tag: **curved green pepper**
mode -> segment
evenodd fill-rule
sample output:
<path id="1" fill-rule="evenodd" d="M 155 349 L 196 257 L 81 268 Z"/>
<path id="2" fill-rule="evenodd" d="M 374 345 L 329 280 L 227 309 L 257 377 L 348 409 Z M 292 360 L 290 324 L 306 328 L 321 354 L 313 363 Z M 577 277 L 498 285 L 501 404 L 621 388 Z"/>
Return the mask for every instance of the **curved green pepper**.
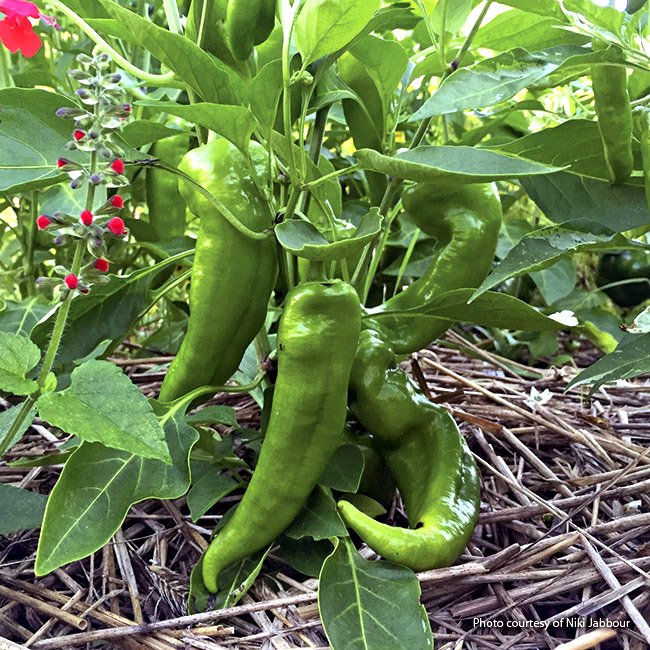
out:
<path id="1" fill-rule="evenodd" d="M 599 261 L 596 277 L 596 283 L 599 287 L 624 280 L 640 279 L 641 281 L 610 287 L 604 290 L 614 303 L 626 308 L 635 306 L 650 298 L 650 283 L 642 281 L 644 278 L 650 280 L 650 252 L 642 250 L 629 250 L 618 253 L 611 253 L 603 254 Z"/>
<path id="2" fill-rule="evenodd" d="M 147 170 L 146 188 L 149 217 L 150 224 L 158 241 L 184 235 L 186 220 L 186 206 L 185 201 L 179 192 L 177 178 L 168 172 L 152 167 Z M 189 146 L 189 134 L 180 134 L 155 142 L 151 152 L 153 156 L 174 167 L 179 165 Z"/>
<path id="3" fill-rule="evenodd" d="M 191 279 L 190 296 L 190 316 L 187 332 L 178 354 L 172 363 L 161 387 L 160 401 L 171 401 L 202 385 L 223 384 L 236 371 L 246 349 L 262 327 L 277 274 L 277 256 L 275 243 L 272 238 L 259 240 L 246 237 L 223 218 L 214 205 L 189 182 L 180 180 L 180 190 L 191 211 L 201 219 Z M 225 139 L 217 139 L 187 153 L 179 168 L 220 200 L 242 224 L 255 231 L 260 232 L 272 226 L 272 215 L 253 178 L 250 164 L 239 150 Z M 252 142 L 248 151 L 258 177 L 262 181 L 267 171 L 267 154 L 260 144 Z"/>
<path id="4" fill-rule="evenodd" d="M 599 129 L 603 143 L 606 163 L 612 185 L 624 183 L 631 175 L 634 167 L 632 143 L 633 119 L 627 85 L 627 73 L 625 68 L 612 65 L 593 65 L 591 70 L 592 84 Z M 599 39 L 593 39 L 592 50 L 599 51 L 607 49 L 610 44 Z"/>
<path id="5" fill-rule="evenodd" d="M 255 471 L 243 497 L 233 515 L 209 546 L 203 558 L 203 577 L 207 590 L 217 591 L 217 577 L 224 568 L 263 548 L 275 539 L 293 520 L 308 497 L 334 452 L 343 441 L 349 376 L 357 345 L 360 326 L 360 300 L 351 284 L 335 281 L 301 283 L 287 295 L 285 309 L 278 328 L 278 370 L 269 422 Z"/>
<path id="6" fill-rule="evenodd" d="M 226 33 L 230 49 L 236 60 L 243 61 L 248 59 L 252 52 L 254 46 L 263 42 L 267 39 L 273 30 L 275 22 L 275 8 L 276 0 L 228 0 L 225 25 Z"/>
<path id="7" fill-rule="evenodd" d="M 344 499 L 338 503 L 344 521 L 374 550 L 385 558 L 419 571 L 450 565 L 457 559 L 470 539 L 477 521 L 480 501 L 478 471 L 474 460 L 453 419 L 444 408 L 433 404 L 424 396 L 397 365 L 395 355 L 383 339 L 373 330 L 363 330 L 350 377 L 350 407 L 363 425 L 372 433 L 403 497 L 411 529 L 391 526 L 375 521 Z"/>
<path id="8" fill-rule="evenodd" d="M 420 307 L 446 292 L 454 289 L 478 287 L 491 268 L 496 248 L 502 215 L 501 205 L 495 184 L 477 184 L 465 186 L 445 192 L 437 186 L 418 184 L 406 189 L 402 198 L 404 208 L 422 231 L 438 239 L 439 245 L 429 266 L 423 275 L 406 289 L 379 306 L 368 310 L 372 316 L 386 312 L 403 311 Z M 381 332 L 396 353 L 411 353 L 426 347 L 442 334 L 450 326 L 446 322 L 433 319 L 411 319 L 406 317 L 386 316 L 367 319 L 368 327 Z"/>

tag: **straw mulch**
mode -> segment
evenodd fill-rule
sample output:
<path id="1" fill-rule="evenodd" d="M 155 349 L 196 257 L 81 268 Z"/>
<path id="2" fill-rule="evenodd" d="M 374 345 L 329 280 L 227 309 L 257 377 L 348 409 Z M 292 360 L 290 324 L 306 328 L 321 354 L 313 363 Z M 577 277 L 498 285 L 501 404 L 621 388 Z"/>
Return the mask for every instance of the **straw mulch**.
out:
<path id="1" fill-rule="evenodd" d="M 424 605 L 429 613 L 437 647 L 529 650 L 561 647 L 565 650 L 600 647 L 638 649 L 650 647 L 648 570 L 650 566 L 650 387 L 643 378 L 599 390 L 590 401 L 582 401 L 587 389 L 562 392 L 575 369 L 539 370 L 539 379 L 522 378 L 516 366 L 465 342 L 451 332 L 445 344 L 418 354 L 409 370 L 429 387 L 432 399 L 450 408 L 476 456 L 482 476 L 481 520 L 465 553 L 453 567 L 419 574 Z M 324 650 L 329 647 L 318 617 L 315 580 L 306 580 L 272 555 L 268 569 L 237 606 L 226 611 L 189 616 L 183 611 L 189 575 L 219 514 L 238 497 L 232 496 L 196 524 L 192 524 L 183 498 L 172 502 L 148 501 L 134 506 L 120 532 L 98 554 L 37 580 L 32 571 L 38 532 L 28 531 L 0 538 L 0 650 L 24 646 L 44 649 L 88 647 L 118 648 L 234 650 L 308 648 Z M 46 493 L 56 480 L 58 468 L 0 468 L 0 481 Z M 162 375 L 149 372 L 161 359 L 129 360 L 117 360 L 148 395 L 155 395 Z M 54 450 L 54 437 L 41 422 L 11 452 L 10 459 Z M 247 396 L 221 395 L 214 401 L 236 405 L 241 426 L 255 426 L 260 411 Z M 593 350 L 584 350 L 576 357 L 582 366 L 594 360 Z M 542 405 L 531 401 L 532 388 L 548 397 Z"/>

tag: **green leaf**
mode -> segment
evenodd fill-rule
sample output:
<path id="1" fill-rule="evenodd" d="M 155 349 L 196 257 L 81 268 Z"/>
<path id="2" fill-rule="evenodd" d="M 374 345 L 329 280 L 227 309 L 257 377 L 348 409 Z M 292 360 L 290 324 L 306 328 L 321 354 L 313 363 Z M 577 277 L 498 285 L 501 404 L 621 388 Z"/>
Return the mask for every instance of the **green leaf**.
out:
<path id="1" fill-rule="evenodd" d="M 38 390 L 38 384 L 34 381 L 25 377 L 39 362 L 41 355 L 39 348 L 28 337 L 0 331 L 0 390 L 19 395 L 28 395 Z"/>
<path id="2" fill-rule="evenodd" d="M 318 595 L 319 609 L 324 628 L 333 650 L 373 650 L 388 648 L 392 650 L 433 650 L 433 638 L 426 610 L 419 602 L 421 592 L 418 579 L 410 569 L 384 561 L 369 561 L 360 556 L 348 537 L 337 542 L 334 552 L 325 560 L 320 574 Z"/>
<path id="3" fill-rule="evenodd" d="M 23 402 L 0 412 L 0 440 L 3 440 L 10 430 L 22 408 Z M 36 410 L 33 406 L 28 415 L 24 420 L 13 438 L 9 443 L 7 449 L 8 450 L 20 440 L 31 425 L 35 418 L 36 414 Z"/>
<path id="4" fill-rule="evenodd" d="M 169 465 L 156 460 L 147 459 L 95 443 L 84 443 L 71 455 L 49 497 L 37 552 L 35 571 L 37 575 L 44 575 L 61 566 L 88 556 L 101 548 L 121 526 L 131 505 L 149 498 L 172 499 L 182 496 L 188 489 L 190 478 L 188 455 L 198 436 L 197 432 L 185 423 L 184 413 L 178 412 L 164 423 L 166 440 L 173 463 Z M 161 405 L 155 405 L 159 415 L 166 413 Z"/>
<path id="5" fill-rule="evenodd" d="M 288 538 L 299 539 L 308 536 L 317 541 L 339 536 L 344 536 L 348 533 L 345 526 L 337 511 L 336 503 L 331 494 L 330 490 L 321 486 L 316 486 L 303 507 L 290 526 L 284 533 Z"/>
<path id="6" fill-rule="evenodd" d="M 283 559 L 294 569 L 308 576 L 317 578 L 321 570 L 324 561 L 332 552 L 332 543 L 327 540 L 316 541 L 309 537 L 302 538 L 297 540 L 286 536 L 281 536 L 278 540 L 280 544 L 280 553 Z"/>
<path id="7" fill-rule="evenodd" d="M 219 473 L 219 469 L 213 464 L 209 464 L 205 471 L 198 477 L 195 478 L 193 486 L 189 491 L 186 498 L 193 522 L 198 521 L 211 507 L 238 487 L 238 483 L 230 477 Z"/>
<path id="8" fill-rule="evenodd" d="M 634 320 L 633 326 L 629 327 L 626 327 L 626 332 L 633 334 L 645 334 L 650 333 L 650 307 L 646 307 L 640 314 L 638 314 Z"/>
<path id="9" fill-rule="evenodd" d="M 544 164 L 568 167 L 567 172 L 607 181 L 609 177 L 604 155 L 602 141 L 597 123 L 591 120 L 573 119 L 552 128 L 545 128 L 492 149 L 505 153 L 526 158 Z M 643 178 L 631 178 L 627 183 L 643 185 Z"/>
<path id="10" fill-rule="evenodd" d="M 280 244 L 295 255 L 315 261 L 326 261 L 342 259 L 359 252 L 380 233 L 383 219 L 377 208 L 372 208 L 361 220 L 357 229 L 351 237 L 330 243 L 311 223 L 296 219 L 286 221 L 275 227 L 275 234 Z"/>
<path id="11" fill-rule="evenodd" d="M 51 305 L 41 302 L 41 298 L 31 298 L 19 303 L 11 301 L 6 301 L 5 305 L 5 309 L 0 312 L 0 331 L 28 335 L 33 327 L 51 310 Z"/>
<path id="12" fill-rule="evenodd" d="M 565 172 L 548 176 L 541 176 L 537 178 L 522 178 L 521 183 L 530 197 L 551 221 L 564 224 L 576 229 L 597 232 L 621 232 L 643 226 L 650 222 L 650 214 L 648 210 L 643 189 L 627 185 L 611 186 L 606 182 L 579 176 Z"/>
<path id="13" fill-rule="evenodd" d="M 470 287 L 446 292 L 434 300 L 415 309 L 401 312 L 383 312 L 363 317 L 379 321 L 394 318 L 398 313 L 400 319 L 413 319 L 413 327 L 417 327 L 417 321 L 433 318 L 447 320 L 451 322 L 464 322 L 489 327 L 538 331 L 552 331 L 562 329 L 564 326 L 544 315 L 526 303 L 505 293 L 492 292 L 479 294 L 472 302 L 467 304 L 476 292 Z"/>
<path id="14" fill-rule="evenodd" d="M 161 102 L 142 100 L 135 104 L 153 108 L 192 122 L 214 132 L 230 141 L 247 156 L 250 137 L 256 126 L 256 122 L 250 110 L 244 106 L 201 102 L 189 105 L 183 105 L 172 102 Z"/>
<path id="15" fill-rule="evenodd" d="M 47 500 L 46 496 L 32 491 L 0 483 L 0 511 L 3 515 L 0 519 L 0 535 L 5 535 L 23 530 L 36 529 L 40 528 L 42 522 Z"/>
<path id="16" fill-rule="evenodd" d="M 355 154 L 362 168 L 379 172 L 391 176 L 421 182 L 443 184 L 468 184 L 527 177 L 533 175 L 544 175 L 560 171 L 558 167 L 542 165 L 533 161 L 466 146 L 420 146 L 408 151 L 399 153 L 392 157 L 384 155 L 370 149 L 360 149 Z"/>
<path id="17" fill-rule="evenodd" d="M 152 303 L 148 291 L 152 283 L 161 271 L 187 257 L 187 253 L 180 253 L 153 266 L 145 267 L 127 276 L 110 276 L 110 281 L 104 285 L 94 285 L 88 296 L 78 296 L 72 301 L 64 335 L 56 357 L 56 363 L 62 365 L 85 357 L 95 350 L 99 344 L 106 340 L 121 341 L 130 330 L 134 322 L 149 309 Z M 57 309 L 55 308 L 33 328 L 31 335 L 32 340 L 42 348 L 46 346 L 52 331 Z"/>
<path id="18" fill-rule="evenodd" d="M 588 396 L 592 395 L 605 383 L 633 377 L 650 372 L 650 334 L 636 335 L 630 334 L 625 337 L 614 351 L 606 355 L 581 372 L 568 384 L 566 391 L 574 387 L 585 384 L 591 384 Z"/>
<path id="19" fill-rule="evenodd" d="M 2 113 L 0 121 L 0 150 L 3 154 L 0 163 L 0 195 L 38 189 L 58 182 L 67 177 L 58 171 L 57 160 L 64 153 L 69 159 L 87 163 L 87 155 L 76 152 L 64 152 L 65 143 L 71 139 L 72 129 L 70 122 L 55 116 L 58 108 L 76 106 L 70 99 L 59 94 L 38 89 L 5 88 L 0 91 L 0 106 Z"/>
<path id="20" fill-rule="evenodd" d="M 561 259 L 545 270 L 530 273 L 531 277 L 535 283 L 547 305 L 552 305 L 557 301 L 569 295 L 572 291 L 576 283 L 577 277 L 575 266 L 572 260 L 568 259 Z"/>
<path id="21" fill-rule="evenodd" d="M 359 486 L 364 467 L 364 460 L 363 453 L 357 445 L 353 444 L 344 444 L 337 449 L 323 473 L 318 481 L 319 485 L 343 492 L 356 492 Z"/>
<path id="22" fill-rule="evenodd" d="M 431 26 L 436 34 L 441 35 L 447 32 L 451 34 L 456 34 L 463 26 L 472 8 L 472 4 L 471 0 L 438 0 L 429 18 Z"/>
<path id="23" fill-rule="evenodd" d="M 564 23 L 568 21 L 562 10 L 561 5 L 557 0 L 502 0 L 501 4 L 543 16 L 553 18 L 559 23 Z"/>
<path id="24" fill-rule="evenodd" d="M 192 414 L 187 416 L 187 420 L 188 424 L 221 424 L 227 426 L 237 427 L 236 412 L 233 407 L 224 405 L 210 405 L 199 410 Z"/>
<path id="25" fill-rule="evenodd" d="M 108 362 L 95 360 L 84 363 L 72 372 L 70 387 L 63 391 L 41 395 L 36 404 L 40 417 L 49 423 L 88 442 L 99 442 L 109 447 L 148 458 L 158 459 L 166 463 L 172 462 L 165 439 L 165 433 L 147 399 L 138 388 L 117 366 Z"/>
<path id="26" fill-rule="evenodd" d="M 585 50 L 577 46 L 565 45 L 539 52 L 531 53 L 519 47 L 491 58 L 483 60 L 472 66 L 460 69 L 443 81 L 438 89 L 410 118 L 412 122 L 438 115 L 495 105 L 510 99 L 520 91 L 555 71 L 563 64 L 575 56 L 585 54 Z"/>
<path id="27" fill-rule="evenodd" d="M 307 0 L 302 6 L 295 25 L 294 34 L 294 40 L 299 51 L 302 56 L 304 66 L 322 57 L 333 53 L 342 48 L 361 32 L 381 5 L 380 0 Z"/>
<path id="28" fill-rule="evenodd" d="M 644 248 L 642 244 L 631 241 L 619 234 L 600 234 L 579 232 L 557 226 L 541 229 L 529 234 L 516 245 L 511 250 L 498 266 L 483 282 L 473 295 L 473 300 L 489 289 L 498 285 L 509 278 L 547 268 L 563 257 L 579 252 L 617 250 Z"/>
<path id="29" fill-rule="evenodd" d="M 518 47 L 526 49 L 539 50 L 565 44 L 583 45 L 589 41 L 588 37 L 563 29 L 558 29 L 558 19 L 545 17 L 518 10 L 511 10 L 498 15 L 489 23 L 481 27 L 473 41 L 473 47 L 492 49 L 498 51 L 505 51 Z"/>
<path id="30" fill-rule="evenodd" d="M 158 122 L 144 119 L 130 121 L 120 131 L 121 137 L 132 147 L 138 149 L 143 146 L 163 139 L 184 133 L 176 128 L 169 128 Z M 149 102 L 149 105 L 158 105 L 158 102 Z"/>
<path id="31" fill-rule="evenodd" d="M 112 0 L 99 0 L 112 17 L 119 21 L 122 28 L 131 39 L 147 50 L 162 63 L 175 72 L 180 80 L 199 94 L 204 101 L 220 104 L 239 104 L 238 83 L 241 88 L 241 79 L 223 63 L 200 48 L 190 40 L 181 35 L 173 33 L 156 25 L 152 22 L 121 6 Z"/>
<path id="32" fill-rule="evenodd" d="M 250 107 L 253 114 L 262 127 L 265 134 L 271 131 L 275 122 L 279 102 L 282 92 L 282 62 L 280 58 L 264 65 L 250 83 Z"/>

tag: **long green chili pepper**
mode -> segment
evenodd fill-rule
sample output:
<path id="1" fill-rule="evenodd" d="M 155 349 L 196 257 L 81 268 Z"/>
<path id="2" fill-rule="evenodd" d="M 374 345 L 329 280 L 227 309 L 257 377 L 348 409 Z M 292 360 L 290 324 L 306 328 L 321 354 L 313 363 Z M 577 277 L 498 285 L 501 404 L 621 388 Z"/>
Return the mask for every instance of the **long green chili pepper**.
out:
<path id="1" fill-rule="evenodd" d="M 180 180 L 180 191 L 191 211 L 201 219 L 192 273 L 190 292 L 190 316 L 187 332 L 179 352 L 170 367 L 161 387 L 160 401 L 171 401 L 200 386 L 223 384 L 236 371 L 246 349 L 258 333 L 264 322 L 270 297 L 277 275 L 277 260 L 276 247 L 272 238 L 259 240 L 246 237 L 227 222 L 212 203 L 187 181 Z M 258 233 L 272 226 L 272 215 L 253 178 L 250 164 L 236 147 L 224 139 L 217 139 L 187 153 L 179 168 L 215 196 L 245 226 Z M 255 172 L 262 181 L 267 171 L 267 154 L 259 143 L 251 143 L 249 149 Z"/>
<path id="2" fill-rule="evenodd" d="M 409 353 L 417 351 L 430 344 L 448 328 L 448 323 L 432 319 L 415 321 L 409 317 L 382 315 L 387 312 L 408 310 L 421 307 L 447 291 L 463 288 L 475 288 L 482 282 L 491 268 L 496 248 L 502 215 L 501 205 L 495 184 L 474 184 L 444 191 L 438 186 L 418 184 L 407 189 L 402 196 L 403 207 L 422 231 L 438 239 L 439 245 L 429 266 L 423 275 L 404 290 L 377 307 L 368 310 L 375 318 L 363 319 L 366 326 L 381 332 L 396 353 Z"/>
<path id="3" fill-rule="evenodd" d="M 311 492 L 334 452 L 343 440 L 349 376 L 357 345 L 360 327 L 360 300 L 351 284 L 335 281 L 301 283 L 287 295 L 285 309 L 280 321 L 278 333 L 278 370 L 269 422 L 255 471 L 243 497 L 231 518 L 211 543 L 203 558 L 203 579 L 208 590 L 216 592 L 219 573 L 225 568 L 269 544 L 291 523 Z"/>
<path id="4" fill-rule="evenodd" d="M 403 498 L 411 528 L 394 527 L 375 521 L 347 501 L 341 500 L 338 505 L 344 519 L 370 547 L 385 558 L 417 570 L 426 570 L 452 564 L 462 552 L 470 538 L 477 521 L 479 504 L 479 482 L 476 464 L 453 419 L 444 408 L 433 404 L 424 396 L 397 365 L 395 355 L 382 337 L 372 330 L 363 330 L 350 376 L 350 407 L 363 425 L 373 434 Z"/>
<path id="5" fill-rule="evenodd" d="M 605 159 L 612 184 L 622 184 L 631 176 L 634 166 L 632 143 L 633 119 L 627 85 L 627 73 L 624 67 L 609 65 L 594 65 L 591 69 L 592 84 L 599 129 L 604 148 Z M 592 46 L 593 51 L 600 51 L 608 48 L 610 44 L 600 39 L 594 39 Z"/>
<path id="6" fill-rule="evenodd" d="M 275 22 L 275 12 L 276 0 L 228 0 L 225 24 L 225 29 L 230 49 L 236 60 L 243 61 L 248 59 L 252 52 L 254 46 L 263 42 L 267 39 L 273 30 Z"/>

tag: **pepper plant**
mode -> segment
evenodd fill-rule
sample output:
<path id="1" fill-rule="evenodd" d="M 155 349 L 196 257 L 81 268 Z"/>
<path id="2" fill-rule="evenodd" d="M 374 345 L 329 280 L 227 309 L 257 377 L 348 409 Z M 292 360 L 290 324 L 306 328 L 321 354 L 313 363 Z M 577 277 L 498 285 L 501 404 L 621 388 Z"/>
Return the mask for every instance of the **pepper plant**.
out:
<path id="1" fill-rule="evenodd" d="M 470 447 L 447 410 L 429 400 L 423 384 L 408 377 L 400 363 L 461 322 L 466 337 L 488 330 L 495 349 L 508 355 L 524 341 L 533 357 L 561 356 L 556 331 L 568 327 L 609 353 L 571 382 L 594 384 L 648 370 L 650 338 L 644 311 L 625 335 L 604 291 L 629 283 L 629 278 L 582 287 L 575 261 L 623 251 L 645 253 L 650 214 L 644 188 L 650 187 L 648 23 L 644 4 L 622 11 L 583 0 L 504 1 L 254 0 L 135 1 L 90 0 L 1 0 L 0 118 L 1 274 L 5 293 L 0 314 L 0 387 L 10 404 L 0 415 L 0 456 L 11 450 L 37 416 L 61 435 L 57 453 L 18 462 L 64 466 L 47 500 L 35 562 L 37 577 L 96 552 L 118 531 L 132 505 L 145 499 L 184 497 L 194 522 L 211 510 L 223 515 L 191 576 L 190 612 L 233 604 L 263 569 L 270 549 L 298 572 L 320 577 L 318 605 L 332 648 L 431 648 L 433 640 L 414 572 L 454 564 L 470 540 L 480 511 L 480 474 Z M 175 354 L 156 397 L 148 399 L 108 358 L 123 342 Z M 262 406 L 261 433 L 250 468 L 233 451 L 246 436 L 229 407 L 193 409 L 221 391 L 249 393 Z M 406 507 L 404 526 L 379 520 L 394 497 L 393 480 Z M 31 494 L 0 491 L 1 506 L 19 508 Z M 242 495 L 234 511 L 225 513 L 221 499 L 238 489 Z M 356 550 L 363 542 L 383 559 L 367 560 Z M 221 438 L 212 426 L 218 422 L 234 429 Z"/>

